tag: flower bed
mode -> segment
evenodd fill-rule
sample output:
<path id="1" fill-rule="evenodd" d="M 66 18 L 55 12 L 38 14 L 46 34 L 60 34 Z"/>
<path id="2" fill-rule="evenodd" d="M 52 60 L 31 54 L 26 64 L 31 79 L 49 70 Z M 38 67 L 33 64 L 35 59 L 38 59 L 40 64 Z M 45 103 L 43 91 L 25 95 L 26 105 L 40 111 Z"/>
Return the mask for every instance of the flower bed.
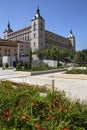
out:
<path id="1" fill-rule="evenodd" d="M 13 87 L 13 84 L 7 81 L 8 82 L 1 82 L 0 85 L 0 130 L 86 130 L 87 128 L 87 105 L 86 103 L 82 104 L 81 105 L 79 101 L 72 101 L 66 97 L 64 92 L 52 91 L 43 91 L 46 93 L 45 96 L 41 96 L 40 92 L 42 91 L 36 87 L 22 84 L 16 84 L 16 87 Z"/>

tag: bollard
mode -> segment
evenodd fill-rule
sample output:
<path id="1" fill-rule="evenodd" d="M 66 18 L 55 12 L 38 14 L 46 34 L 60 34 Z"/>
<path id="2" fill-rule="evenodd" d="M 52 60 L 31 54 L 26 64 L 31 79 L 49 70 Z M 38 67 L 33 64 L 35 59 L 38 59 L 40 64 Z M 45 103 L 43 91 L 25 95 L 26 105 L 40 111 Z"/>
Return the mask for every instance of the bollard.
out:
<path id="1" fill-rule="evenodd" d="M 52 90 L 54 91 L 55 84 L 55 80 L 53 78 L 52 80 Z"/>

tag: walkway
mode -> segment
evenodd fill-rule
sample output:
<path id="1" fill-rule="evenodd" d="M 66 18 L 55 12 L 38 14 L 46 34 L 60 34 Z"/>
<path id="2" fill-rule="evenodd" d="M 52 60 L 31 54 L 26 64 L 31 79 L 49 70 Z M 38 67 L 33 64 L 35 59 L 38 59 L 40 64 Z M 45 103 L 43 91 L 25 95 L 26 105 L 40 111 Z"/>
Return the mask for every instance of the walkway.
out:
<path id="1" fill-rule="evenodd" d="M 86 75 L 84 79 L 84 76 L 80 75 L 82 76 L 78 76 L 79 78 L 74 77 L 77 75 L 73 75 L 71 78 L 70 75 L 65 75 L 60 73 L 62 72 L 56 73 L 52 73 L 48 74 L 38 75 L 30 76 L 30 73 L 26 73 L 25 71 L 25 73 L 17 72 L 13 70 L 0 70 L 0 80 L 8 80 L 16 82 L 25 82 L 31 84 L 35 84 L 35 85 L 37 84 L 42 85 L 47 84 L 51 89 L 52 85 L 52 80 L 56 81 L 55 82 L 55 89 L 60 90 L 64 90 L 66 92 L 67 96 L 68 96 L 74 99 L 80 98 L 82 100 L 87 100 L 87 81 L 86 77 L 87 77 Z"/>

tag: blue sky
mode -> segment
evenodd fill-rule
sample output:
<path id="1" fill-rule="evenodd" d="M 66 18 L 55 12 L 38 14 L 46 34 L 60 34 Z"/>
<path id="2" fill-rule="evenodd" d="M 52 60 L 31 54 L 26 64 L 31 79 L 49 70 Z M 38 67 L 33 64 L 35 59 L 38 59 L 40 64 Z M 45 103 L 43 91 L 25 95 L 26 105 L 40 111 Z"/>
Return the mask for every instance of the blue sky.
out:
<path id="1" fill-rule="evenodd" d="M 40 11 L 40 13 L 45 20 L 45 28 L 50 31 L 66 37 L 67 37 L 70 31 L 70 28 L 72 28 L 73 33 L 76 39 L 76 49 L 78 50 L 87 49 L 87 0 L 0 0 L 0 37 L 3 37 L 3 32 L 7 26 L 8 21 L 10 21 L 11 27 L 14 31 L 27 26 L 30 25 L 31 21 L 31 20 L 36 13 L 37 6 L 39 5 Z"/>

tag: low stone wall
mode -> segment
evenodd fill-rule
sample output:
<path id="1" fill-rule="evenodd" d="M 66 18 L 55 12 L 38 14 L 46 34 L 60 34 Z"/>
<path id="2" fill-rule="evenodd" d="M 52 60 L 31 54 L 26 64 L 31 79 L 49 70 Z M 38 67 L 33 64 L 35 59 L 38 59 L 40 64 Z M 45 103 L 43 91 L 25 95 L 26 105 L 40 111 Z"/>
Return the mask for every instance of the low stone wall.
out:
<path id="1" fill-rule="evenodd" d="M 37 71 L 31 72 L 31 75 L 37 75 L 49 73 L 53 73 L 58 72 L 67 71 L 68 69 L 69 68 L 64 68 L 62 69 L 55 69 L 42 71 Z"/>
<path id="2" fill-rule="evenodd" d="M 10 81 L 17 83 L 26 83 L 32 85 L 39 86 L 40 87 L 44 87 L 48 90 L 54 90 L 55 88 L 54 89 L 55 84 L 55 80 L 53 79 L 46 78 L 42 77 L 38 77 L 34 76 L 35 77 L 27 76 L 19 76 L 21 77 L 11 78 Z"/>
<path id="3" fill-rule="evenodd" d="M 40 77 L 29 77 L 31 78 L 27 78 L 26 81 L 26 82 L 30 84 L 35 85 L 42 87 L 45 86 L 46 88 L 47 89 L 54 90 L 55 83 L 54 79 L 45 78 L 43 77 L 44 78 Z"/>

